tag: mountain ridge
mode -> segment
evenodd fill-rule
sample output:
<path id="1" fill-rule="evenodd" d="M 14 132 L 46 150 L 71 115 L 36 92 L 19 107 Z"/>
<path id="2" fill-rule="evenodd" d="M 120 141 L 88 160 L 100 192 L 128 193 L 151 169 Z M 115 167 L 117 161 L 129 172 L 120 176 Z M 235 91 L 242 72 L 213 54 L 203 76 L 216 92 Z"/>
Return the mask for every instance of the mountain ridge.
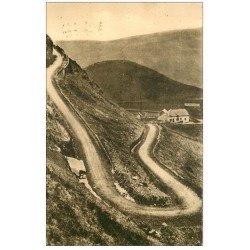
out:
<path id="1" fill-rule="evenodd" d="M 107 41 L 80 40 L 78 41 L 57 41 L 58 45 L 62 47 L 68 55 L 79 63 L 81 67 L 85 68 L 97 62 L 109 60 L 127 60 L 135 62 L 155 70 L 177 81 L 179 81 L 189 85 L 202 87 L 202 31 L 201 27 L 196 29 L 174 30 L 172 31 L 160 32 L 138 36 L 134 36 Z"/>
<path id="2" fill-rule="evenodd" d="M 108 40 L 90 40 L 86 39 L 70 40 L 55 40 L 55 43 L 58 43 L 66 41 L 81 41 L 100 42 L 110 42 L 115 41 L 126 40 L 135 38 L 140 37 L 151 35 L 164 34 L 168 33 L 169 34 L 182 31 L 189 31 L 202 30 L 201 26 L 196 28 L 178 29 L 174 30 L 162 31 L 151 33 L 149 33 L 141 35 L 134 35 L 120 38 Z"/>

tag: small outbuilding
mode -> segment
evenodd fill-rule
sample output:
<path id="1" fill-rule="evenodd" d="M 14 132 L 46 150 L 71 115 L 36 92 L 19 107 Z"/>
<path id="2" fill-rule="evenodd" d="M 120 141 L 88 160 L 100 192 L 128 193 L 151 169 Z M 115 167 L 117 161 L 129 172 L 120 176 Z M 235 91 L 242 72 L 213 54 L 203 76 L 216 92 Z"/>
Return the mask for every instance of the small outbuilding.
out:
<path id="1" fill-rule="evenodd" d="M 169 112 L 165 109 L 161 110 L 163 111 L 160 111 L 159 115 L 162 116 L 160 115 L 166 114 Z"/>
<path id="2" fill-rule="evenodd" d="M 168 111 L 163 110 L 161 115 L 157 118 L 157 120 L 162 122 L 179 123 L 186 123 L 190 120 L 188 111 L 185 109 L 171 109 Z"/>
<path id="3" fill-rule="evenodd" d="M 142 120 L 143 116 L 140 112 L 136 115 L 136 117 L 137 119 Z"/>
<path id="4" fill-rule="evenodd" d="M 156 120 L 159 115 L 159 112 L 157 111 L 145 111 L 137 113 L 136 118 L 140 120 L 148 121 L 152 120 Z"/>

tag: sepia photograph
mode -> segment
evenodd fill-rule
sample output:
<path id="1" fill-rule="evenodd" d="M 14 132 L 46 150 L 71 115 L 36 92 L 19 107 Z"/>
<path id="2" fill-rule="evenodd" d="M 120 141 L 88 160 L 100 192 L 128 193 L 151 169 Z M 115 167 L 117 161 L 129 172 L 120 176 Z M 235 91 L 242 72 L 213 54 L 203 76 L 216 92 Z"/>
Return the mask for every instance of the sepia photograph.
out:
<path id="1" fill-rule="evenodd" d="M 46 64 L 46 246 L 203 246 L 203 3 L 75 3 L 71 2 L 57 3 L 47 2 L 46 7 Z"/>
<path id="2" fill-rule="evenodd" d="M 204 0 L 190 1 L 176 0 L 172 2 L 124 1 L 42 0 L 2 1 L 1 26 L 1 146 L 1 179 L 0 183 L 1 199 L 0 213 L 1 229 L 1 249 L 42 250 L 47 247 L 84 248 L 107 248 L 168 249 L 201 247 L 206 250 L 223 249 L 249 249 L 250 202 L 249 198 L 249 165 L 250 118 L 247 114 L 250 106 L 249 62 L 250 54 L 249 13 L 250 1 Z"/>

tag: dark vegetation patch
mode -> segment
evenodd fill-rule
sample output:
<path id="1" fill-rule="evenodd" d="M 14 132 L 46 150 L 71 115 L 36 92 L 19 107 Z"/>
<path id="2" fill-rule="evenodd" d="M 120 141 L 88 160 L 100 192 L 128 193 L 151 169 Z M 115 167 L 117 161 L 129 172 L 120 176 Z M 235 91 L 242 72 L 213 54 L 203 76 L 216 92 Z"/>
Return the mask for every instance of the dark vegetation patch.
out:
<path id="1" fill-rule="evenodd" d="M 202 100 L 196 101 L 194 100 L 193 102 L 191 99 L 191 102 L 198 103 L 200 104 L 200 107 L 185 107 L 187 110 L 189 114 L 192 118 L 196 120 L 197 119 L 203 119 L 203 105 Z"/>
<path id="2" fill-rule="evenodd" d="M 140 97 L 143 101 L 143 109 L 161 110 L 164 108 L 173 108 L 183 106 L 186 101 L 192 99 L 202 98 L 202 89 L 175 81 L 149 68 L 130 61 L 120 60 L 116 60 L 112 61 L 105 61 L 94 64 L 85 69 L 92 79 L 97 82 L 107 95 L 114 101 L 125 108 L 138 108 L 140 99 Z"/>
<path id="3" fill-rule="evenodd" d="M 185 137 L 187 137 L 193 140 L 195 140 L 201 142 L 203 141 L 203 125 L 201 124 L 175 124 L 167 123 L 165 126 Z"/>

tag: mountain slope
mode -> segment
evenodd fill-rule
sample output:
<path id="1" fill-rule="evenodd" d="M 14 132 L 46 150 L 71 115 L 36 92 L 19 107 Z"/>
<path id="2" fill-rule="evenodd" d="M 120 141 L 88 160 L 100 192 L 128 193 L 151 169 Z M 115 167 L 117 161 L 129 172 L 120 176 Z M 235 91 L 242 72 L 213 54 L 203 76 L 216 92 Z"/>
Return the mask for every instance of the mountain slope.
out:
<path id="1" fill-rule="evenodd" d="M 154 220 L 145 221 L 145 218 L 132 218 L 120 212 L 114 207 L 109 206 L 92 195 L 85 186 L 79 183 L 76 176 L 71 171 L 66 157 L 73 157 L 84 161 L 84 157 L 73 132 L 52 101 L 47 96 L 47 162 L 46 166 L 47 194 L 47 245 L 153 245 L 158 244 L 175 245 L 180 244 L 201 245 L 201 233 L 200 220 L 194 217 L 181 228 L 175 225 L 175 221 L 166 226 L 162 226 L 162 221 Z M 131 147 L 143 130 L 143 125 L 130 114 L 108 99 L 97 84 L 89 79 L 88 74 L 74 61 L 70 59 L 64 75 L 58 76 L 57 86 L 61 89 L 63 95 L 67 97 L 101 141 L 110 157 L 113 169 L 108 169 L 110 176 L 110 181 L 116 181 L 122 188 L 126 189 L 129 194 L 137 203 L 155 206 L 170 206 L 175 202 L 169 194 L 162 191 L 143 168 L 130 153 Z M 156 230 L 162 234 L 149 235 L 151 228 Z M 47 57 L 52 58 L 50 45 L 48 47 Z M 64 55 L 64 51 L 52 44 L 52 46 Z M 137 175 L 137 179 L 132 178 Z"/>
<path id="2" fill-rule="evenodd" d="M 86 67 L 97 62 L 109 60 L 129 60 L 148 67 L 168 76 L 173 79 L 193 86 L 202 87 L 202 29 L 191 29 L 187 30 L 181 30 L 151 34 L 110 41 L 58 41 L 58 45 L 61 46 L 70 57 L 75 59 L 82 67 Z"/>
<path id="3" fill-rule="evenodd" d="M 99 85 L 108 96 L 124 107 L 135 108 L 140 104 L 136 103 L 130 103 L 128 102 L 140 101 L 140 95 L 143 100 L 143 109 L 159 109 L 169 107 L 180 104 L 181 106 L 186 101 L 195 98 L 202 98 L 202 89 L 181 83 L 173 80 L 151 69 L 133 62 L 127 61 L 115 60 L 113 61 L 106 61 L 94 64 L 86 68 L 86 70 L 89 76 L 93 81 L 98 82 Z"/>

